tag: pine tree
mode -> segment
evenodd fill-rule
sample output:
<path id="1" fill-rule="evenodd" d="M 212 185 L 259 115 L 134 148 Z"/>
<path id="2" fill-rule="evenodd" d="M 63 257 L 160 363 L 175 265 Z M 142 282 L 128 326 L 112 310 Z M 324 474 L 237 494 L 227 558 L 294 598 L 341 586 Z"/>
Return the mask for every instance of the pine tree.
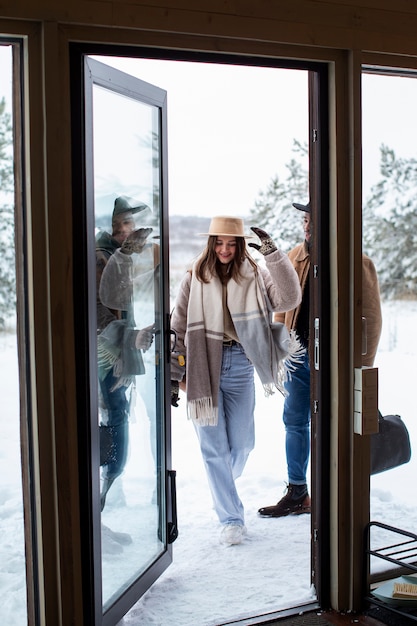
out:
<path id="1" fill-rule="evenodd" d="M 380 166 L 381 180 L 371 188 L 370 195 L 363 207 L 363 249 L 372 259 L 377 270 L 381 294 L 384 299 L 417 298 L 417 265 L 415 261 L 417 254 L 417 158 L 398 158 L 393 150 L 383 144 L 380 149 Z M 281 179 L 278 174 L 274 176 L 266 190 L 260 192 L 250 212 L 253 223 L 269 232 L 281 249 L 287 252 L 302 240 L 300 221 L 292 207 L 293 202 L 307 203 L 308 194 L 308 148 L 294 139 L 294 151 L 297 155 L 286 164 L 287 178 Z"/>
<path id="2" fill-rule="evenodd" d="M 14 215 L 13 196 L 14 184 L 11 115 L 7 112 L 5 99 L 3 97 L 0 101 L 0 327 L 4 327 L 7 318 L 14 314 L 16 300 L 15 281 L 15 259 L 14 236 Z"/>
<path id="3" fill-rule="evenodd" d="M 307 145 L 303 145 L 298 141 L 294 139 L 293 150 L 295 156 L 285 166 L 288 174 L 282 181 L 278 174 L 273 177 L 266 191 L 260 191 L 259 196 L 255 201 L 254 207 L 250 211 L 251 221 L 259 227 L 267 231 L 272 237 L 280 249 L 287 252 L 303 240 L 303 233 L 300 212 L 291 207 L 294 201 L 305 205 L 308 201 L 308 150 Z"/>
<path id="4" fill-rule="evenodd" d="M 417 254 L 417 159 L 397 158 L 394 151 L 383 144 L 380 149 L 381 156 L 380 169 L 382 179 L 371 188 L 370 196 L 365 203 L 363 211 L 363 236 L 364 250 L 373 260 L 377 270 L 381 293 L 385 299 L 417 298 L 417 265 L 415 261 Z"/>

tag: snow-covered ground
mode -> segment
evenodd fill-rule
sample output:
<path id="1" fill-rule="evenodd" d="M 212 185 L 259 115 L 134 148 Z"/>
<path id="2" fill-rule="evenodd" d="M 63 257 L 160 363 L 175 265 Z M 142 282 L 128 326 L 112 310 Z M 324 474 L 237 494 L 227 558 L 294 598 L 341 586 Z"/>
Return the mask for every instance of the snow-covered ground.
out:
<path id="1" fill-rule="evenodd" d="M 256 443 L 238 487 L 246 511 L 247 539 L 240 546 L 226 547 L 218 542 L 220 528 L 213 510 L 196 437 L 192 426 L 185 416 L 185 398 L 181 399 L 180 406 L 172 411 L 173 433 L 173 467 L 177 473 L 177 490 L 179 537 L 173 545 L 174 561 L 160 578 L 123 619 L 122 624 L 152 626 L 216 626 L 234 618 L 269 612 L 311 601 L 315 593 L 310 587 L 310 517 L 305 515 L 276 519 L 262 519 L 257 516 L 258 507 L 276 502 L 284 492 L 286 477 L 281 395 L 266 398 L 258 387 L 256 413 Z M 19 435 L 18 386 L 15 339 L 12 335 L 0 334 L 0 389 L 2 400 L 0 454 L 0 587 L 2 591 L 0 622 L 11 626 L 26 624 L 23 531 L 19 470 Z M 379 368 L 379 403 L 382 413 L 400 413 L 408 427 L 412 443 L 417 441 L 416 409 L 412 392 L 416 370 L 417 338 L 412 329 L 417 313 L 417 302 L 386 304 L 383 309 L 383 333 L 375 365 Z M 413 455 L 409 464 L 371 478 L 371 519 L 416 531 L 417 525 L 416 486 L 417 456 Z M 115 572 L 121 560 L 129 559 L 129 547 L 125 546 L 120 554 L 104 556 Z M 133 440 L 140 440 L 134 434 L 147 424 L 139 418 L 131 427 Z M 129 505 L 129 475 L 125 475 L 123 488 Z M 108 513 L 111 518 L 112 504 L 110 499 Z"/>

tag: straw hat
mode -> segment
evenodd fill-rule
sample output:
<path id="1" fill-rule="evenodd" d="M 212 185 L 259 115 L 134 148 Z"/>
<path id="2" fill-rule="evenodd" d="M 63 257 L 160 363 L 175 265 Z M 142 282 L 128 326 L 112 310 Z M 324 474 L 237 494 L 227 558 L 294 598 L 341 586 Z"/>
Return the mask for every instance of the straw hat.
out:
<path id="1" fill-rule="evenodd" d="M 199 233 L 199 235 L 214 236 L 220 236 L 237 237 L 250 238 L 254 235 L 248 235 L 244 233 L 244 224 L 243 219 L 229 216 L 217 216 L 212 218 L 208 233 Z"/>

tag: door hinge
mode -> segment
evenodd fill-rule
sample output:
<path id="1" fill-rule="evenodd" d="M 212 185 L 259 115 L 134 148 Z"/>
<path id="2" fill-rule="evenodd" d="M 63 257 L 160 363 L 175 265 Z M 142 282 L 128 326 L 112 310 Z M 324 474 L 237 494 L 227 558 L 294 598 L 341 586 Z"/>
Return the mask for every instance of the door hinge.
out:
<path id="1" fill-rule="evenodd" d="M 318 270 L 318 265 L 314 265 L 313 268 L 313 277 L 316 278 L 318 277 L 319 269 Z"/>
<path id="2" fill-rule="evenodd" d="M 312 140 L 313 142 L 317 142 L 318 140 L 318 130 L 316 129 L 312 129 Z"/>
<path id="3" fill-rule="evenodd" d="M 318 400 L 314 400 L 313 403 L 313 413 L 316 414 L 319 412 L 319 402 Z"/>
<path id="4" fill-rule="evenodd" d="M 319 538 L 318 535 L 319 535 L 318 530 L 316 527 L 314 530 L 313 528 L 313 542 L 317 542 Z"/>

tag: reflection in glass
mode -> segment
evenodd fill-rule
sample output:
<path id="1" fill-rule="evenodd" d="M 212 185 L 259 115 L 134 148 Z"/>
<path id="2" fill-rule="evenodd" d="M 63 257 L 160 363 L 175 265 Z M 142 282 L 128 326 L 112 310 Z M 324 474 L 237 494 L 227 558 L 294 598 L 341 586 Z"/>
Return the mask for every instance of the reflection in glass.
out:
<path id="1" fill-rule="evenodd" d="M 158 112 L 156 108 L 107 90 L 95 85 L 93 90 L 95 213 L 96 231 L 98 354 L 99 399 L 101 519 L 103 604 L 104 609 L 113 603 L 155 559 L 163 549 L 166 542 L 163 503 L 165 499 L 161 485 L 161 418 L 158 404 L 160 320 L 159 311 L 159 200 L 160 194 L 159 129 Z"/>

